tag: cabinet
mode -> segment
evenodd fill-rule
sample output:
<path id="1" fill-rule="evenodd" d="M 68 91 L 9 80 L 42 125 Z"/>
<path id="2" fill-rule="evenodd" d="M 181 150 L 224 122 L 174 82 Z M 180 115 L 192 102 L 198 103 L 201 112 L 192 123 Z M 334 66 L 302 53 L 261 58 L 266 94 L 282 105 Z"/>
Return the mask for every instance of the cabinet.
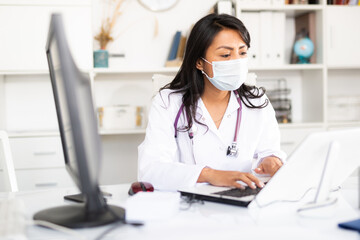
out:
<path id="1" fill-rule="evenodd" d="M 73 183 L 65 169 L 57 122 L 46 57 L 45 48 L 49 27 L 49 21 L 52 13 L 61 13 L 64 21 L 66 36 L 75 61 L 80 68 L 88 72 L 92 67 L 92 28 L 91 23 L 92 9 L 91 0 L 59 1 L 48 1 L 44 0 L 32 1 L 12 1 L 0 0 L 0 37 L 1 41 L 0 50 L 0 129 L 6 130 L 9 135 L 19 190 L 44 189 L 42 188 L 72 186 Z"/>
<path id="2" fill-rule="evenodd" d="M 72 51 L 79 66 L 89 73 L 96 107 L 128 104 L 145 106 L 145 117 L 153 95 L 153 88 L 151 80 L 153 74 L 175 75 L 179 68 L 163 68 L 170 46 L 172 37 L 176 30 L 187 32 L 191 25 L 207 13 L 217 0 L 195 1 L 183 0 L 167 12 L 155 13 L 147 11 L 136 1 L 126 1 L 126 7 L 118 20 L 118 26 L 114 32 L 115 40 L 109 46 L 109 52 L 125 54 L 125 58 L 117 63 L 110 62 L 110 69 L 92 69 L 92 50 L 97 48 L 97 44 L 92 38 L 98 31 L 103 15 L 103 2 L 99 0 L 55 1 L 40 0 L 27 12 L 20 8 L 31 6 L 31 0 L 27 5 L 20 1 L 0 1 L 0 26 L 7 31 L 0 32 L 0 37 L 8 43 L 8 47 L 0 46 L 0 51 L 4 53 L 0 57 L 0 111 L 5 114 L 0 115 L 0 128 L 9 132 L 16 157 L 17 172 L 24 182 L 24 188 L 46 185 L 42 184 L 43 179 L 33 180 L 31 186 L 26 185 L 29 171 L 36 171 L 36 176 L 41 176 L 50 169 L 55 183 L 64 169 L 59 159 L 46 162 L 34 160 L 25 154 L 27 146 L 21 142 L 35 143 L 47 146 L 43 139 L 58 137 L 56 116 L 46 62 L 44 49 L 48 23 L 49 12 L 56 9 L 67 13 L 68 36 Z M 284 64 L 271 65 L 267 64 L 251 66 L 250 70 L 258 75 L 258 85 L 271 89 L 274 79 L 286 78 L 292 104 L 292 124 L 280 124 L 282 140 L 281 145 L 288 154 L 311 132 L 339 128 L 360 127 L 360 118 L 337 120 L 333 118 L 332 99 L 347 96 L 360 97 L 360 56 L 359 33 L 347 26 L 360 22 L 360 7 L 334 6 L 327 6 L 325 0 L 315 5 L 280 5 L 244 6 L 237 10 L 246 13 L 253 13 L 262 11 L 285 13 L 285 39 L 282 38 L 285 57 Z M 100 180 L 100 184 L 109 184 L 135 181 L 137 170 L 137 148 L 144 138 L 146 120 L 144 127 L 129 129 L 100 130 L 103 147 L 103 164 Z M 289 64 L 294 33 L 294 17 L 308 12 L 314 12 L 316 17 L 316 64 Z M 28 20 L 23 27 L 18 21 L 12 26 L 7 19 L 22 19 L 23 14 Z M 23 33 L 14 32 L 10 39 L 6 33 L 26 26 L 27 30 Z M 267 38 L 252 41 L 259 44 Z M 59 144 L 54 140 L 48 142 L 55 146 Z M 38 163 L 39 167 L 33 168 L 33 161 Z M 29 28 L 38 34 L 29 34 Z M 72 19 L 80 13 L 83 17 Z M 25 35 L 28 41 L 20 41 Z"/>
<path id="3" fill-rule="evenodd" d="M 66 187 L 73 186 L 73 183 L 65 169 L 63 154 L 61 144 L 60 136 L 28 136 L 30 137 L 12 135 L 10 139 L 11 151 L 12 149 L 16 178 L 17 176 L 18 186 L 20 191 L 25 190 L 43 189 L 53 187 Z"/>

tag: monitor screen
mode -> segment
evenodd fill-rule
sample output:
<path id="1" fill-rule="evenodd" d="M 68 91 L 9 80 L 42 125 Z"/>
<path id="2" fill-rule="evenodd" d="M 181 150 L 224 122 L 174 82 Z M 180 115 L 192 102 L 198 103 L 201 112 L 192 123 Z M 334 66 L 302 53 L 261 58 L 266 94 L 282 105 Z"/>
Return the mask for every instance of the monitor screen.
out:
<path id="1" fill-rule="evenodd" d="M 58 120 L 60 133 L 66 168 L 74 181 L 80 190 L 84 200 L 84 204 L 62 206 L 43 210 L 34 215 L 34 220 L 43 220 L 64 226 L 73 228 L 97 226 L 116 221 L 123 221 L 125 216 L 125 210 L 120 207 L 107 205 L 99 189 L 98 180 L 100 170 L 101 152 L 101 143 L 98 131 L 94 105 L 91 92 L 90 81 L 88 75 L 80 72 L 73 59 L 68 46 L 61 14 L 52 14 L 46 49 L 50 76 L 53 92 Z"/>

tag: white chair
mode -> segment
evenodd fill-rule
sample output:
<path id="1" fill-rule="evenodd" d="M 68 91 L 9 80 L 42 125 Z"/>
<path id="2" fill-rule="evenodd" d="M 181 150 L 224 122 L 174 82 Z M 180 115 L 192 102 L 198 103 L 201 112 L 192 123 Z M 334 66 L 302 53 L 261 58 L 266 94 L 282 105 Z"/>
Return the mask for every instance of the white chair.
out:
<path id="1" fill-rule="evenodd" d="M 153 94 L 154 96 L 158 93 L 160 88 L 171 82 L 174 78 L 174 76 L 159 74 L 154 74 L 152 78 L 153 88 Z"/>
<path id="2" fill-rule="evenodd" d="M 14 165 L 12 157 L 10 145 L 7 133 L 4 131 L 0 131 L 0 166 L 2 166 L 3 171 L 4 175 L 5 191 L 15 192 L 18 191 L 18 187 L 15 172 Z M 2 188 L 0 191 L 4 191 Z"/>

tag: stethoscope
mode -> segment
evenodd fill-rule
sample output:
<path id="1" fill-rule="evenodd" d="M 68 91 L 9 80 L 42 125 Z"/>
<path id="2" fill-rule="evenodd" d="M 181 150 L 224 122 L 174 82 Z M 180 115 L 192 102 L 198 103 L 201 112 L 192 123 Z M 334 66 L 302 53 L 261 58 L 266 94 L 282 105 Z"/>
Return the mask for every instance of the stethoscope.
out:
<path id="1" fill-rule="evenodd" d="M 238 132 L 240 128 L 242 112 L 242 105 L 240 97 L 237 91 L 235 90 L 234 92 L 238 102 L 240 106 L 237 111 L 237 116 L 235 132 L 233 141 L 231 145 L 232 146 L 228 146 L 226 154 L 228 156 L 236 157 L 238 155 L 237 140 Z M 183 111 L 184 107 L 184 104 L 182 104 L 176 116 L 174 123 L 175 134 L 175 138 L 177 138 L 178 129 L 177 128 L 178 123 L 180 116 Z M 188 131 L 188 135 L 191 141 L 193 139 L 194 135 L 193 129 L 192 128 Z M 188 116 L 185 114 L 187 121 L 189 123 Z"/>

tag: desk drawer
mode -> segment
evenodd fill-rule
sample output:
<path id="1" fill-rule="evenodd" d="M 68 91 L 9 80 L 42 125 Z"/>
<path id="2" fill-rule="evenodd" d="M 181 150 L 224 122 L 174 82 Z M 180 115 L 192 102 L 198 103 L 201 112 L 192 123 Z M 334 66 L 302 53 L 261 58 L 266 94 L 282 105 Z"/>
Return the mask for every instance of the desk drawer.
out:
<path id="1" fill-rule="evenodd" d="M 307 127 L 305 128 L 284 129 L 280 129 L 281 135 L 281 146 L 282 150 L 286 152 L 289 156 L 296 148 L 310 133 L 324 131 L 324 129 L 322 128 L 311 128 Z"/>
<path id="2" fill-rule="evenodd" d="M 64 160 L 62 150 L 61 141 L 60 137 L 32 137 L 30 138 L 11 138 L 10 141 L 11 148 L 14 161 L 14 165 L 15 169 L 33 169 L 57 167 L 64 167 Z"/>
<path id="3" fill-rule="evenodd" d="M 16 170 L 16 174 L 19 190 L 19 191 L 30 190 L 36 190 L 49 188 L 64 187 L 69 187 L 74 185 L 69 175 L 64 168 L 55 168 L 53 169 L 48 169 L 26 170 Z"/>

